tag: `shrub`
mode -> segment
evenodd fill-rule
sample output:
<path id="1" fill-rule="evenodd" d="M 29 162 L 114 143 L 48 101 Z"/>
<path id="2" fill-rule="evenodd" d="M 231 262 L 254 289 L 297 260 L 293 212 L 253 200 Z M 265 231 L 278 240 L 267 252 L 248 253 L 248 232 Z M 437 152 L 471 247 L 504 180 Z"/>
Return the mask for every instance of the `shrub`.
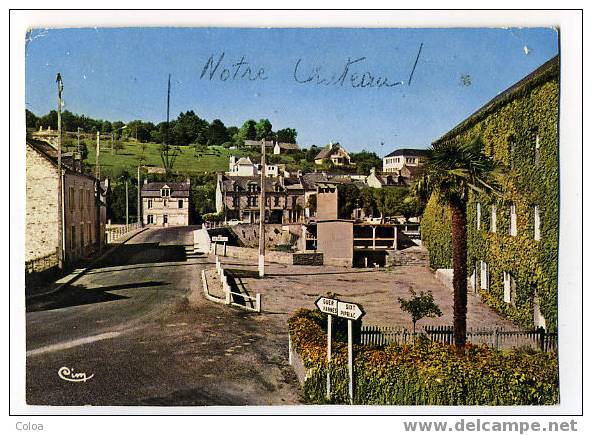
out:
<path id="1" fill-rule="evenodd" d="M 423 337 L 417 340 L 414 347 L 406 345 L 389 345 L 382 348 L 365 345 L 354 345 L 354 370 L 355 374 L 354 403 L 370 405 L 546 405 L 557 404 L 559 399 L 557 355 L 553 353 L 513 351 L 498 351 L 482 345 L 476 346 L 467 344 L 465 356 L 457 356 L 453 346 L 433 342 Z M 326 351 L 326 335 L 320 323 L 320 317 L 315 311 L 300 309 L 288 321 L 293 348 L 300 356 L 308 372 L 303 388 L 304 395 L 310 403 L 325 403 Z M 347 346 L 344 342 L 334 342 L 331 368 L 332 390 L 331 403 L 349 403 L 348 393 Z"/>

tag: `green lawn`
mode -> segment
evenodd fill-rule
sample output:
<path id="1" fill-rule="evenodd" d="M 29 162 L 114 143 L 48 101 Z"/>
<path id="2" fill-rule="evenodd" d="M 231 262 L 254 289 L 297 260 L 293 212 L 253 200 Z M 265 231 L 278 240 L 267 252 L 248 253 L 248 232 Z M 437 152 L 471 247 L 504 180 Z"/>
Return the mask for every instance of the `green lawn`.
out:
<path id="1" fill-rule="evenodd" d="M 192 175 L 207 172 L 228 171 L 229 155 L 243 156 L 246 152 L 239 150 L 231 150 L 218 146 L 210 146 L 205 152 L 196 154 L 194 148 L 187 146 L 180 147 L 181 152 L 178 156 L 172 170 L 182 175 Z M 108 143 L 101 143 L 100 162 L 102 176 L 117 177 L 125 170 L 135 173 L 142 151 L 142 145 L 134 142 L 123 142 L 123 149 L 117 150 L 112 153 Z M 145 145 L 144 155 L 145 159 L 144 166 L 153 167 L 163 167 L 159 149 L 161 144 L 149 143 Z M 95 144 L 88 146 L 88 156 L 85 162 L 94 168 L 96 157 L 96 149 Z"/>

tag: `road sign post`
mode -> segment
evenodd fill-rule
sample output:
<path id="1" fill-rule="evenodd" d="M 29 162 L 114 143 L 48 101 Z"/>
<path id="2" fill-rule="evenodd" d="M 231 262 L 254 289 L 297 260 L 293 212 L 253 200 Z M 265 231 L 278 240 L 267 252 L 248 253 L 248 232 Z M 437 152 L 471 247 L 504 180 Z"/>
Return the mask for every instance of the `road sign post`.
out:
<path id="1" fill-rule="evenodd" d="M 328 313 L 327 324 L 327 360 L 326 383 L 326 397 L 327 401 L 330 401 L 331 395 L 331 390 L 330 375 L 331 367 L 332 345 L 332 315 Z"/>
<path id="2" fill-rule="evenodd" d="M 211 238 L 212 242 L 214 242 L 214 252 L 216 256 L 217 254 L 217 246 L 219 242 L 223 242 L 224 246 L 224 254 L 222 255 L 226 256 L 226 244 L 228 240 L 228 237 L 226 236 L 215 236 Z"/>
<path id="3" fill-rule="evenodd" d="M 349 394 L 350 404 L 353 404 L 353 383 L 354 379 L 353 374 L 353 320 L 359 320 L 365 314 L 361 307 L 354 303 L 340 301 L 332 298 L 321 297 L 314 303 L 320 311 L 328 315 L 327 322 L 327 367 L 326 390 L 326 397 L 329 402 L 331 395 L 330 368 L 331 370 L 332 336 L 332 317 L 335 316 L 348 319 L 348 354 Z"/>

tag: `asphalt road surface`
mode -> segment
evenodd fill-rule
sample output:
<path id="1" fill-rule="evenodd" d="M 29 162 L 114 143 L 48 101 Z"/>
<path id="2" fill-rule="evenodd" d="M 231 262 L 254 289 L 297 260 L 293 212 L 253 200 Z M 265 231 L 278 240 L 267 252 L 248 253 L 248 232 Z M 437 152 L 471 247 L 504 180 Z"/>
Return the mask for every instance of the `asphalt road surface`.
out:
<path id="1" fill-rule="evenodd" d="M 247 312 L 208 301 L 203 296 L 200 273 L 206 267 L 213 267 L 211 260 L 204 255 L 188 258 L 183 245 L 192 243 L 191 227 L 150 228 L 137 235 L 59 294 L 39 299 L 27 307 L 27 403 L 33 405 L 130 405 L 159 406 L 246 405 L 271 405 L 300 403 L 297 379 L 287 361 L 287 344 L 286 325 L 275 316 Z M 73 373 L 86 374 L 87 381 L 73 382 L 64 380 L 57 374 L 62 367 L 69 368 Z"/>

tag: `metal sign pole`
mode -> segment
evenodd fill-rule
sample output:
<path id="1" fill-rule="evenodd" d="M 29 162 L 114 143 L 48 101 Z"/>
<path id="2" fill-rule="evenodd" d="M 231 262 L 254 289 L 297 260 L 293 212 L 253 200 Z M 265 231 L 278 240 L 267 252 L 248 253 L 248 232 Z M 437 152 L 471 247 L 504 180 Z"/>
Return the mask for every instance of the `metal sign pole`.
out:
<path id="1" fill-rule="evenodd" d="M 217 243 L 218 242 L 214 241 L 214 252 L 216 256 L 217 254 Z"/>
<path id="2" fill-rule="evenodd" d="M 330 373 L 331 367 L 332 345 L 332 315 L 328 313 L 327 322 L 327 361 L 326 384 L 326 397 L 327 401 L 330 401 L 331 395 L 331 388 Z"/>
<path id="3" fill-rule="evenodd" d="M 353 405 L 353 343 L 352 324 L 352 320 L 348 318 L 348 358 L 349 380 L 349 390 L 350 404 Z"/>

